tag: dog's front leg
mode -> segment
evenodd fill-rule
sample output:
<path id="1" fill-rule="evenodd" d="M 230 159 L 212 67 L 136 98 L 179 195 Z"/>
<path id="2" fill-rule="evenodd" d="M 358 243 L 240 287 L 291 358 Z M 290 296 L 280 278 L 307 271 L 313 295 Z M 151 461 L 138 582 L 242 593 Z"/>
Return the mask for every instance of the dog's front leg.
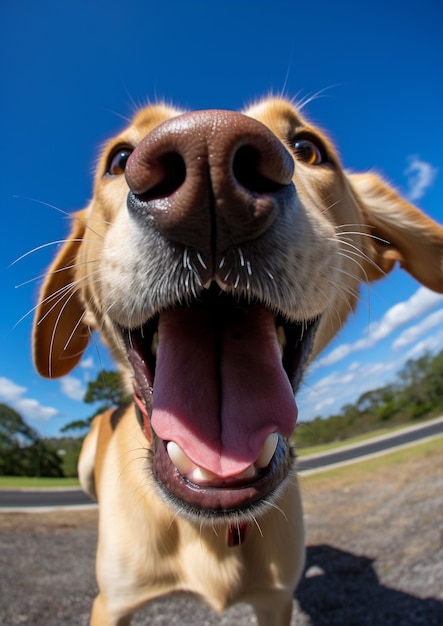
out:
<path id="1" fill-rule="evenodd" d="M 117 615 L 111 611 L 103 593 L 99 593 L 95 599 L 93 604 L 90 622 L 90 626 L 129 626 L 132 618 L 132 613 L 121 615 Z"/>

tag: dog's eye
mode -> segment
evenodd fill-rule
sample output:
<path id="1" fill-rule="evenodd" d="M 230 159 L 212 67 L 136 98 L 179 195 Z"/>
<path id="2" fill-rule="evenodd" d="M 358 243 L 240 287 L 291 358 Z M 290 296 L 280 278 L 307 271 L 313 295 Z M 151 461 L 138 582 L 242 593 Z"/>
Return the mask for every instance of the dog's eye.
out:
<path id="1" fill-rule="evenodd" d="M 308 138 L 302 138 L 293 140 L 293 148 L 297 159 L 302 161 L 309 165 L 317 165 L 322 163 L 325 161 L 324 154 L 321 148 L 312 140 Z"/>
<path id="2" fill-rule="evenodd" d="M 133 148 L 126 146 L 121 146 L 112 152 L 108 161 L 108 165 L 106 173 L 110 175 L 115 176 L 123 174 L 126 166 L 127 161 L 129 157 L 133 150 Z"/>

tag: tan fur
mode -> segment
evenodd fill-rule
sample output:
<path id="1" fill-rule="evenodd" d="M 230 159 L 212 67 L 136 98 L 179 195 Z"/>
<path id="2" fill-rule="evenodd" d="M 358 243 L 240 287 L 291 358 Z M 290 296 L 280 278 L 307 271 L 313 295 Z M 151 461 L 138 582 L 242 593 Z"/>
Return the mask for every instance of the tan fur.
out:
<path id="1" fill-rule="evenodd" d="M 100 592 L 94 604 L 91 621 L 92 626 L 124 626 L 137 608 L 153 599 L 176 591 L 194 593 L 218 612 L 236 601 L 248 601 L 254 606 L 260 626 L 289 626 L 293 591 L 301 574 L 304 560 L 302 508 L 295 475 L 285 481 L 272 508 L 252 524 L 246 542 L 235 548 L 227 547 L 228 524 L 198 523 L 178 514 L 157 494 L 146 453 L 148 446 L 132 406 L 97 416 L 83 447 L 78 471 L 83 488 L 100 502 L 99 542 L 96 568 Z M 311 358 L 315 357 L 338 331 L 357 304 L 360 283 L 380 278 L 391 270 L 397 261 L 421 283 L 443 293 L 443 229 L 401 198 L 375 174 L 345 174 L 333 147 L 322 132 L 308 123 L 288 101 L 271 98 L 249 108 L 244 114 L 262 122 L 290 149 L 289 138 L 297 134 L 320 138 L 327 149 L 331 166 L 317 168 L 295 161 L 294 183 L 297 191 L 297 207 L 286 207 L 289 214 L 296 213 L 293 229 L 278 219 L 269 239 L 270 260 L 285 269 L 273 279 L 275 305 L 295 319 L 308 319 L 322 315 Z M 134 229 L 126 210 L 127 185 L 123 176 L 110 178 L 104 176 L 109 151 L 119 144 L 137 145 L 157 125 L 181 112 L 161 105 L 141 110 L 127 129 L 107 145 L 98 164 L 93 197 L 89 207 L 73 216 L 73 231 L 50 268 L 41 293 L 34 324 L 34 356 L 37 369 L 45 377 L 63 376 L 79 362 L 93 330 L 98 331 L 113 353 L 128 391 L 132 391 L 132 371 L 115 324 L 124 322 L 138 325 L 149 308 L 162 280 L 168 281 L 168 259 L 164 259 L 164 272 L 150 278 L 169 250 L 167 242 L 154 264 L 150 242 Z M 253 271 L 263 279 L 259 262 Z"/>
<path id="2" fill-rule="evenodd" d="M 236 548 L 227 548 L 227 529 L 195 524 L 177 516 L 159 499 L 146 470 L 146 460 L 141 452 L 144 443 L 132 409 L 128 409 L 115 419 L 118 424 L 113 431 L 111 425 L 112 411 L 97 418 L 85 442 L 79 466 L 79 473 L 82 485 L 89 480 L 89 446 L 107 452 L 96 460 L 95 477 L 100 506 L 99 539 L 97 565 L 97 573 L 101 594 L 94 603 L 91 624 L 125 624 L 123 617 L 148 601 L 175 591 L 190 592 L 202 597 L 216 612 L 237 601 L 249 601 L 258 606 L 278 607 L 281 598 L 286 609 L 292 601 L 292 591 L 300 574 L 303 561 L 303 530 L 301 504 L 295 480 L 276 504 L 282 509 L 262 519 L 252 528 L 245 544 Z M 268 624 L 280 624 L 277 609 L 274 618 Z M 124 558 L 124 573 L 120 569 L 119 560 Z M 111 493 L 113 498 L 106 498 L 105 493 Z M 96 430 L 100 436 L 96 442 Z"/>

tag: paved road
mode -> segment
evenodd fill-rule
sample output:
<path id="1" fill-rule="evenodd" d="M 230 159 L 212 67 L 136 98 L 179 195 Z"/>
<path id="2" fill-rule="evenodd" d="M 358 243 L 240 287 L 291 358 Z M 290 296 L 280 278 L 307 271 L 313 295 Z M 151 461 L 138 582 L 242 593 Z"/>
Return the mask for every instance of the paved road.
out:
<path id="1" fill-rule="evenodd" d="M 307 472 L 333 465 L 346 463 L 370 455 L 379 454 L 396 447 L 402 446 L 419 441 L 423 439 L 438 435 L 443 434 L 443 417 L 424 424 L 403 429 L 395 433 L 378 437 L 362 443 L 338 449 L 332 452 L 318 454 L 307 457 L 301 457 L 297 463 L 298 472 Z M 80 490 L 75 489 L 65 490 L 52 490 L 0 490 L 0 510 L 15 510 L 25 508 L 30 508 L 34 510 L 56 507 L 64 507 L 93 505 L 93 501 Z"/>
<path id="2" fill-rule="evenodd" d="M 36 510 L 48 508 L 92 505 L 93 501 L 80 489 L 72 489 L 66 490 L 50 489 L 46 490 L 39 489 L 35 490 L 0 490 L 0 512 L 5 509 L 16 510 L 23 508 L 31 508 Z"/>
<path id="3" fill-rule="evenodd" d="M 300 458 L 297 463 L 298 471 L 303 472 L 338 464 L 343 464 L 364 457 L 379 454 L 394 448 L 414 443 L 424 439 L 438 435 L 443 434 L 443 416 L 435 420 L 403 429 L 388 435 L 383 435 L 361 443 L 337 449 L 333 451 Z"/>

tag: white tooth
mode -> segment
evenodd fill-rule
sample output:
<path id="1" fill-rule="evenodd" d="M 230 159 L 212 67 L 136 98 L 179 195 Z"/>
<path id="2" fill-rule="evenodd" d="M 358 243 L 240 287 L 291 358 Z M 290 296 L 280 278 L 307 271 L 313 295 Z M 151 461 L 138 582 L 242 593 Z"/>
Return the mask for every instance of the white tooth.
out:
<path id="1" fill-rule="evenodd" d="M 248 479 L 255 477 L 256 473 L 256 469 L 254 465 L 252 464 L 245 470 L 233 478 L 241 480 Z"/>
<path id="2" fill-rule="evenodd" d="M 186 476 L 196 469 L 196 465 L 190 460 L 179 446 L 175 442 L 171 441 L 167 445 L 167 451 L 170 458 L 172 462 L 181 474 Z"/>
<path id="3" fill-rule="evenodd" d="M 158 348 L 159 342 L 159 337 L 158 332 L 155 332 L 152 338 L 151 348 L 151 352 L 153 356 L 156 356 Z"/>
<path id="4" fill-rule="evenodd" d="M 265 442 L 261 452 L 254 465 L 258 469 L 264 468 L 268 466 L 274 454 L 277 447 L 278 441 L 278 433 L 271 433 L 267 438 Z"/>
<path id="5" fill-rule="evenodd" d="M 285 331 L 283 326 L 278 326 L 277 329 L 277 337 L 281 353 L 282 357 L 287 343 Z"/>
<path id="6" fill-rule="evenodd" d="M 215 474 L 196 465 L 190 477 L 189 475 L 190 480 L 197 484 L 204 484 L 209 482 L 213 480 L 216 476 Z"/>

